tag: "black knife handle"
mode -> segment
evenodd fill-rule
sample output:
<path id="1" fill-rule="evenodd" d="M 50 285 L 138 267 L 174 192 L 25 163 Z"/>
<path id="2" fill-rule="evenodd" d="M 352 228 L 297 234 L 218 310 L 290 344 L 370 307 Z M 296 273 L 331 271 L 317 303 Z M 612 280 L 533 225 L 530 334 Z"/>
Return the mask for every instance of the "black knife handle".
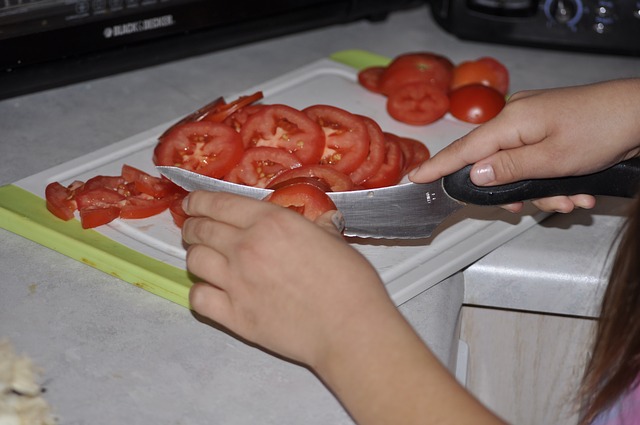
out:
<path id="1" fill-rule="evenodd" d="M 470 173 L 471 165 L 443 178 L 443 186 L 448 195 L 464 203 L 480 205 L 500 205 L 539 198 L 562 195 L 589 194 L 631 198 L 636 195 L 640 186 L 640 158 L 634 158 L 619 163 L 605 170 L 588 175 L 556 178 L 527 180 L 496 186 L 477 186 L 470 181 Z"/>

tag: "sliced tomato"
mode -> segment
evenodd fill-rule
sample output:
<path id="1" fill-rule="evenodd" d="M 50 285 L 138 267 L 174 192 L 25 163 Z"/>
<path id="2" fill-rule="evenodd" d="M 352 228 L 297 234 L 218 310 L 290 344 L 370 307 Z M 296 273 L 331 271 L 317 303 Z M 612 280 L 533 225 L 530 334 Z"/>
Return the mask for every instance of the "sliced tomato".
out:
<path id="1" fill-rule="evenodd" d="M 338 209 L 334 203 L 326 193 L 312 184 L 300 183 L 285 186 L 272 192 L 265 200 L 293 210 L 313 221 L 325 212 Z"/>
<path id="2" fill-rule="evenodd" d="M 497 90 L 503 95 L 507 94 L 509 86 L 509 74 L 507 69 L 502 63 L 495 59 L 490 57 L 484 57 L 473 61 L 466 61 L 462 62 L 455 67 L 453 71 L 453 76 L 450 87 L 451 91 L 464 86 L 474 84 L 482 84 L 493 88 Z"/>
<path id="3" fill-rule="evenodd" d="M 396 135 L 392 133 L 385 132 L 385 139 L 391 142 L 398 144 L 403 154 L 403 167 L 402 174 L 404 175 L 419 165 L 430 157 L 430 151 L 423 143 L 417 140 Z"/>
<path id="4" fill-rule="evenodd" d="M 226 124 L 201 121 L 184 124 L 175 128 L 160 140 L 154 151 L 153 160 L 156 165 L 176 166 L 215 178 L 221 178 L 231 170 L 238 162 L 242 156 L 244 149 L 240 135 Z"/>
<path id="5" fill-rule="evenodd" d="M 75 192 L 77 188 L 82 186 L 83 182 L 74 182 L 68 187 L 63 186 L 58 182 L 51 182 L 45 189 L 45 194 L 46 206 L 49 211 L 57 217 L 63 220 L 67 221 L 73 218 L 74 214 L 77 209 L 77 203 L 75 199 Z"/>
<path id="6" fill-rule="evenodd" d="M 281 148 L 297 156 L 302 164 L 310 164 L 317 163 L 321 158 L 324 151 L 325 139 L 322 128 L 306 114 L 294 108 L 284 105 L 267 105 L 258 112 L 250 116 L 242 127 L 240 134 L 245 148 L 264 146 Z"/>
<path id="7" fill-rule="evenodd" d="M 367 128 L 370 141 L 368 154 L 366 159 L 361 164 L 359 167 L 350 173 L 350 177 L 354 184 L 359 185 L 374 175 L 383 164 L 385 156 L 385 138 L 382 130 L 378 124 L 372 119 L 368 117 L 361 116 Z"/>
<path id="8" fill-rule="evenodd" d="M 174 194 L 180 190 L 180 188 L 170 181 L 164 178 L 156 177 L 136 168 L 126 164 L 124 164 L 122 168 L 122 178 L 129 183 L 133 183 L 136 191 L 150 196 L 156 198 L 162 198 L 170 196 Z"/>
<path id="9" fill-rule="evenodd" d="M 189 217 L 184 210 L 182 206 L 183 200 L 187 193 L 180 195 L 176 196 L 169 206 L 169 210 L 173 220 L 176 225 L 181 229 L 185 220 Z"/>
<path id="10" fill-rule="evenodd" d="M 156 198 L 143 194 L 141 195 L 128 197 L 121 209 L 120 214 L 120 218 L 129 219 L 139 219 L 154 216 L 166 210 L 170 205 L 174 198 L 168 196 L 164 198 Z"/>
<path id="11" fill-rule="evenodd" d="M 303 111 L 322 128 L 325 134 L 325 140 L 324 151 L 321 158 L 320 163 L 330 165 L 347 175 L 360 166 L 368 155 L 370 142 L 367 128 L 362 118 L 345 110 L 330 105 L 312 105 Z"/>
<path id="12" fill-rule="evenodd" d="M 503 108 L 506 102 L 504 96 L 500 92 L 493 88 L 482 84 L 472 84 L 458 88 L 450 93 L 450 113 L 458 119 L 469 123 L 480 124 L 485 122 L 496 116 Z"/>
<path id="13" fill-rule="evenodd" d="M 107 206 L 105 207 L 100 207 L 86 208 L 79 210 L 81 222 L 81 226 L 86 229 L 93 228 L 109 223 L 119 217 L 120 213 L 120 208 L 117 206 Z"/>
<path id="14" fill-rule="evenodd" d="M 386 67 L 380 66 L 374 66 L 361 70 L 358 74 L 358 81 L 363 87 L 372 92 L 381 94 L 382 92 L 380 88 L 380 81 L 383 75 L 386 70 Z"/>
<path id="15" fill-rule="evenodd" d="M 198 120 L 207 121 L 217 123 L 221 123 L 230 116 L 243 108 L 248 106 L 263 98 L 263 93 L 259 91 L 251 95 L 239 97 L 237 100 L 229 103 L 219 103 L 202 114 Z"/>
<path id="16" fill-rule="evenodd" d="M 239 133 L 250 116 L 258 112 L 263 109 L 267 105 L 261 104 L 253 104 L 244 107 L 241 109 L 235 112 L 224 120 L 223 123 L 231 127 Z"/>
<path id="17" fill-rule="evenodd" d="M 396 87 L 393 91 L 389 93 L 386 107 L 388 112 L 391 117 L 401 122 L 413 125 L 425 125 L 437 121 L 445 115 L 449 107 L 449 99 L 445 91 L 431 83 L 415 82 Z"/>
<path id="18" fill-rule="evenodd" d="M 297 157 L 291 153 L 279 148 L 261 146 L 247 149 L 239 162 L 228 174 L 225 179 L 230 182 L 264 188 L 270 183 L 273 178 L 283 171 L 298 167 L 302 165 Z"/>
<path id="19" fill-rule="evenodd" d="M 90 191 L 96 189 L 104 189 L 104 188 L 113 190 L 124 196 L 128 196 L 133 187 L 126 182 L 121 176 L 108 176 L 98 175 L 87 180 L 84 184 L 82 188 L 77 191 L 79 192 Z"/>
<path id="20" fill-rule="evenodd" d="M 272 188 L 286 181 L 302 177 L 307 177 L 324 181 L 329 187 L 331 191 L 337 192 L 353 190 L 354 184 L 350 177 L 331 166 L 327 165 L 315 164 L 317 165 L 304 165 L 300 167 L 285 171 L 275 177 L 270 183 L 268 188 Z"/>
<path id="21" fill-rule="evenodd" d="M 309 184 L 314 186 L 318 188 L 324 192 L 332 192 L 331 187 L 323 180 L 319 178 L 311 177 L 293 177 L 293 178 L 281 181 L 276 184 L 271 184 L 267 187 L 270 189 L 277 190 L 291 185 L 300 184 Z"/>
<path id="22" fill-rule="evenodd" d="M 381 92 L 388 95 L 396 90 L 401 86 L 411 83 L 429 83 L 441 88 L 445 92 L 449 90 L 454 66 L 452 62 L 444 56 L 429 52 L 417 52 L 404 54 L 394 58 L 380 78 L 379 87 Z"/>
<path id="23" fill-rule="evenodd" d="M 403 163 L 403 156 L 399 144 L 389 141 L 385 142 L 386 150 L 385 160 L 383 164 L 376 174 L 361 185 L 363 188 L 368 189 L 391 186 L 399 183 L 402 177 Z"/>

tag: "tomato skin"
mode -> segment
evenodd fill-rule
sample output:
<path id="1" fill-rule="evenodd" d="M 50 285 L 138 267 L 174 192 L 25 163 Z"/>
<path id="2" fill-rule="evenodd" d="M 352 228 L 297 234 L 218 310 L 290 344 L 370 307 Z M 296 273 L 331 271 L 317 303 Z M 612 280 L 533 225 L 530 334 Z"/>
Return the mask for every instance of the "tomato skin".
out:
<path id="1" fill-rule="evenodd" d="M 424 125 L 432 123 L 443 117 L 446 113 L 449 107 L 449 99 L 445 91 L 431 83 L 417 82 L 403 85 L 396 88 L 389 94 L 386 107 L 390 116 L 398 121 L 412 125 Z"/>
<path id="2" fill-rule="evenodd" d="M 346 174 L 350 173 L 360 166 L 368 154 L 370 142 L 367 128 L 361 117 L 339 108 L 327 105 L 313 105 L 303 110 L 309 117 L 319 124 L 325 134 L 325 146 L 320 163 L 333 166 L 338 170 Z"/>
<path id="3" fill-rule="evenodd" d="M 235 113 L 248 106 L 263 98 L 263 93 L 259 90 L 258 92 L 245 96 L 241 96 L 234 101 L 229 103 L 221 102 L 203 113 L 198 119 L 198 121 L 202 120 L 217 123 L 222 123 L 229 117 Z"/>
<path id="4" fill-rule="evenodd" d="M 482 84 L 493 88 L 497 90 L 503 95 L 507 94 L 509 86 L 509 73 L 504 65 L 495 59 L 490 57 L 485 57 L 472 61 L 468 61 L 462 62 L 455 67 L 453 71 L 453 77 L 450 86 L 451 91 L 466 85 L 477 84 Z"/>
<path id="5" fill-rule="evenodd" d="M 452 73 L 454 66 L 452 62 L 444 56 L 429 52 L 419 52 L 415 53 L 409 53 L 397 56 L 387 67 L 380 79 L 379 88 L 381 92 L 388 95 L 401 86 L 411 83 L 430 83 L 440 88 L 444 91 L 448 91 L 451 83 Z"/>
<path id="6" fill-rule="evenodd" d="M 404 163 L 404 159 L 399 144 L 389 140 L 387 140 L 385 144 L 386 148 L 385 160 L 383 164 L 376 174 L 361 185 L 365 189 L 370 189 L 391 186 L 399 183 L 402 178 L 402 172 Z"/>
<path id="7" fill-rule="evenodd" d="M 153 160 L 156 165 L 176 166 L 215 178 L 221 178 L 233 168 L 242 156 L 244 149 L 240 135 L 226 124 L 201 121 L 187 123 L 176 127 L 160 139 L 154 151 Z"/>
<path id="8" fill-rule="evenodd" d="M 373 66 L 359 71 L 358 76 L 358 83 L 368 90 L 375 93 L 382 94 L 380 87 L 380 81 L 382 77 L 386 70 L 386 67 L 380 66 Z"/>
<path id="9" fill-rule="evenodd" d="M 289 169 L 300 167 L 302 165 L 296 156 L 284 150 L 279 148 L 261 146 L 247 149 L 240 161 L 225 178 L 229 182 L 264 188 L 280 173 Z"/>
<path id="10" fill-rule="evenodd" d="M 328 211 L 337 210 L 336 206 L 329 196 L 315 185 L 304 183 L 299 183 L 282 187 L 273 191 L 265 200 L 293 210 L 312 221 L 316 220 L 319 216 Z"/>
<path id="11" fill-rule="evenodd" d="M 301 163 L 306 164 L 317 163 L 321 158 L 324 151 L 325 137 L 322 129 L 317 123 L 304 113 L 289 106 L 276 104 L 278 105 L 265 105 L 261 110 L 248 117 L 240 132 L 244 147 L 248 148 L 260 146 L 266 146 L 282 148 L 298 157 Z"/>
<path id="12" fill-rule="evenodd" d="M 360 116 L 363 120 L 368 131 L 370 143 L 367 157 L 358 168 L 351 172 L 349 176 L 355 185 L 359 185 L 366 180 L 374 175 L 380 168 L 384 162 L 385 154 L 385 138 L 382 130 L 378 124 L 371 118 L 364 116 Z"/>
<path id="13" fill-rule="evenodd" d="M 350 177 L 331 166 L 327 165 L 315 164 L 317 165 L 304 165 L 300 167 L 285 171 L 275 177 L 267 187 L 272 188 L 277 185 L 288 180 L 300 177 L 308 177 L 324 181 L 329 186 L 331 191 L 335 192 L 348 191 L 353 190 L 354 184 Z"/>
<path id="14" fill-rule="evenodd" d="M 46 206 L 49 211 L 57 217 L 63 220 L 67 221 L 74 218 L 74 213 L 77 209 L 77 203 L 75 200 L 75 190 L 70 187 L 66 187 L 57 182 L 52 182 L 45 187 L 45 194 Z"/>
<path id="15" fill-rule="evenodd" d="M 506 102 L 504 96 L 498 91 L 490 87 L 480 84 L 474 84 L 461 87 L 455 90 L 450 93 L 450 113 L 459 120 L 475 124 L 481 124 L 495 117 L 503 108 Z"/>

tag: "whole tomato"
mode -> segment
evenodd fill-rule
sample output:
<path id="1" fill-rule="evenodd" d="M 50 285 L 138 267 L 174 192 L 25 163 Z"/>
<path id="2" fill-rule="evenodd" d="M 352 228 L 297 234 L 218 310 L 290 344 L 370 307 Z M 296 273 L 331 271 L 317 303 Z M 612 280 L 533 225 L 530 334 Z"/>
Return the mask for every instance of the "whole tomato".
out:
<path id="1" fill-rule="evenodd" d="M 460 87 L 471 84 L 482 84 L 494 88 L 504 95 L 507 94 L 509 87 L 509 73 L 506 67 L 502 63 L 495 59 L 490 57 L 483 57 L 473 61 L 464 61 L 453 68 L 450 89 L 454 90 Z"/>
<path id="2" fill-rule="evenodd" d="M 390 63 L 380 77 L 378 89 L 382 93 L 387 95 L 392 92 L 400 86 L 412 83 L 430 83 L 438 87 L 447 93 L 452 80 L 453 63 L 447 58 L 437 54 L 426 52 L 409 53 L 398 56 Z"/>
<path id="3" fill-rule="evenodd" d="M 449 108 L 450 113 L 456 118 L 462 121 L 477 124 L 483 123 L 495 117 L 503 108 L 506 102 L 504 96 L 500 92 L 493 88 L 480 84 L 471 84 L 463 86 L 452 91 L 449 96 L 450 103 Z"/>

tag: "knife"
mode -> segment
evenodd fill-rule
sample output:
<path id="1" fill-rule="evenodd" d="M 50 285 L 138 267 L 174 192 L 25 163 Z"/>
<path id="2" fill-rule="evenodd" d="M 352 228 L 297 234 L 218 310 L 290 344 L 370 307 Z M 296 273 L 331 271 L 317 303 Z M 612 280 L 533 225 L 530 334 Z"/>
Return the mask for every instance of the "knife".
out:
<path id="1" fill-rule="evenodd" d="M 544 179 L 525 180 L 500 186 L 480 187 L 472 183 L 469 178 L 471 165 L 432 183 L 406 183 L 384 188 L 327 193 L 345 217 L 345 236 L 393 239 L 415 239 L 429 237 L 439 224 L 447 217 L 467 204 L 493 206 L 557 195 L 588 194 L 631 198 L 635 196 L 640 182 L 640 158 L 633 158 L 599 172 L 581 176 Z M 236 184 L 198 174 L 178 167 L 158 166 L 158 170 L 162 175 L 188 191 L 200 190 L 228 192 L 263 200 L 272 190 Z"/>

